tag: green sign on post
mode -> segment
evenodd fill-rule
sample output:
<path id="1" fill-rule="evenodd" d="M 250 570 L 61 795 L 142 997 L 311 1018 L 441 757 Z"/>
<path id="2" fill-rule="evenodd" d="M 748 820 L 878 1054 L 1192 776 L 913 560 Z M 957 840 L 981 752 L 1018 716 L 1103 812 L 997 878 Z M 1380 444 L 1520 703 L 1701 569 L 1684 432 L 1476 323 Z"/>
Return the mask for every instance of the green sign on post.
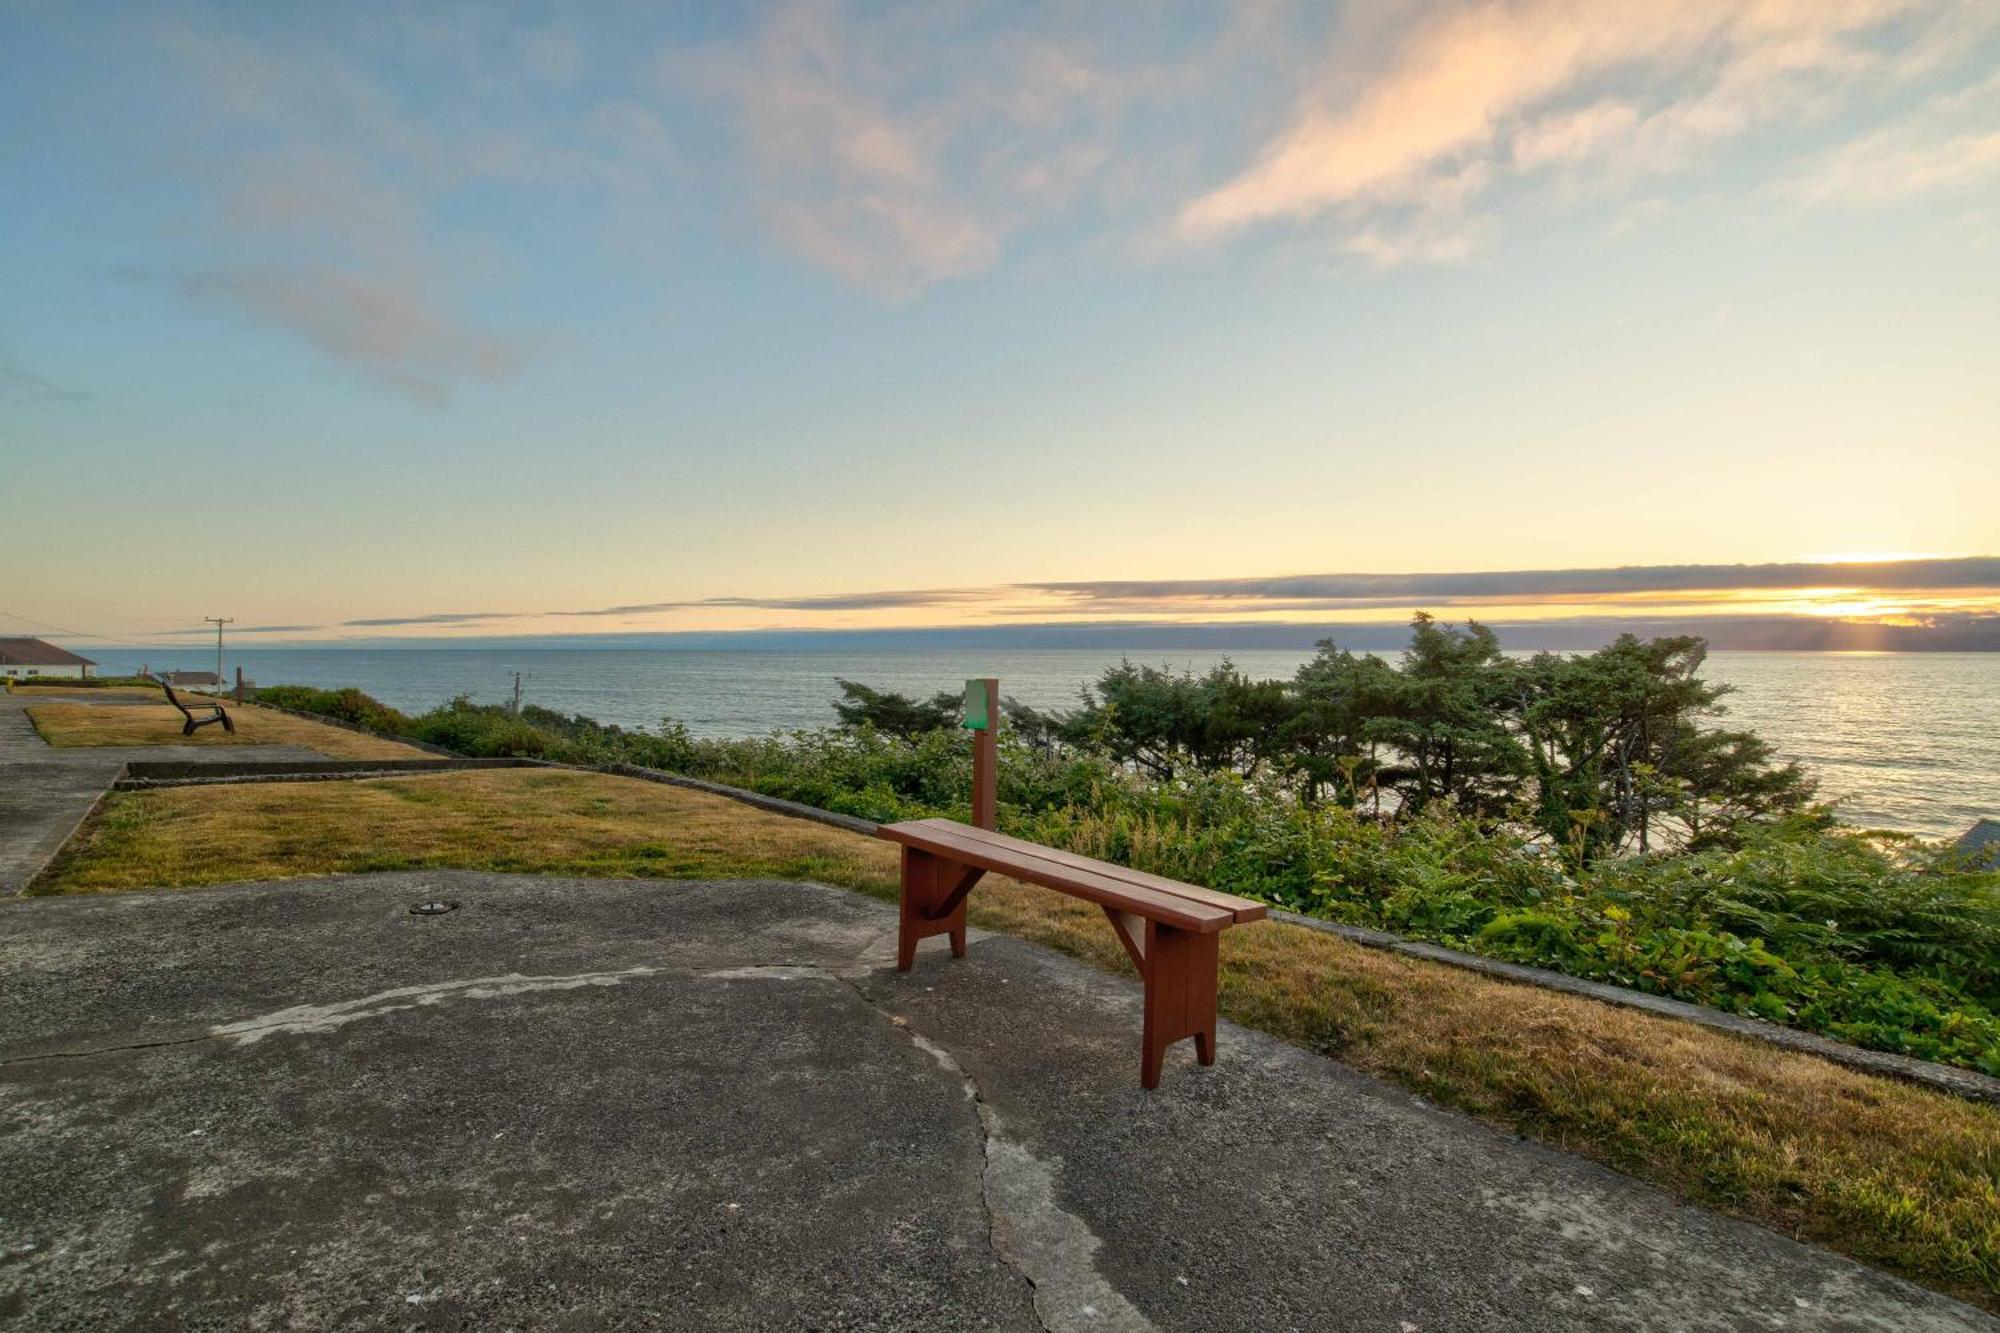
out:
<path id="1" fill-rule="evenodd" d="M 962 727 L 972 730 L 986 730 L 991 728 L 992 721 L 989 715 L 989 699 L 985 681 L 981 679 L 968 679 L 965 686 L 963 706 L 964 712 Z"/>

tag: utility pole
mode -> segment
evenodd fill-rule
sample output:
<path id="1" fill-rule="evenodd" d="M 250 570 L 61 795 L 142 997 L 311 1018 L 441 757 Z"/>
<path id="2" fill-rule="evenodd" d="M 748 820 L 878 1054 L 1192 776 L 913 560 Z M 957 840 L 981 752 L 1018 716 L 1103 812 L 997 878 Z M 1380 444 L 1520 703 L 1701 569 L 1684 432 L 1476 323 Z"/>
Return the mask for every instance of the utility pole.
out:
<path id="1" fill-rule="evenodd" d="M 520 712 L 522 699 L 522 677 L 520 671 L 515 671 L 514 676 L 511 712 L 518 717 Z"/>
<path id="2" fill-rule="evenodd" d="M 223 627 L 229 623 L 234 623 L 234 618 L 203 617 L 206 622 L 215 624 L 217 631 L 217 663 L 215 673 L 218 693 L 220 690 L 223 677 Z"/>

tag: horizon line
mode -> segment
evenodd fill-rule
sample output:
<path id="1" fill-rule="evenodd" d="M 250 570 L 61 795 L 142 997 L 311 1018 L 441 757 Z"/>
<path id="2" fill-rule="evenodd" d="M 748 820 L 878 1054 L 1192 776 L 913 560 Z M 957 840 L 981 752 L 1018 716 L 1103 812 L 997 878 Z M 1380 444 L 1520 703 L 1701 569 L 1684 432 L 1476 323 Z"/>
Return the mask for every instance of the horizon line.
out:
<path id="1" fill-rule="evenodd" d="M 1226 648 L 1311 650 L 1321 639 L 1333 638 L 1340 647 L 1371 650 L 1408 643 L 1409 622 L 1312 620 L 1246 621 L 1093 620 L 914 626 L 646 630 L 458 636 L 447 639 L 404 635 L 358 636 L 333 639 L 269 639 L 230 645 L 230 652 L 392 649 L 451 649 L 788 648 L 866 643 L 945 646 L 953 641 L 995 648 Z M 1551 620 L 1439 616 L 1441 623 L 1480 623 L 1498 632 L 1505 646 L 1549 650 L 1598 647 L 1627 632 L 1643 638 L 1688 635 L 1704 638 L 1714 651 L 1935 652 L 2000 652 L 2000 612 L 1929 624 L 1891 624 L 1794 614 L 1681 617 L 1603 616 Z M 160 656 L 208 651 L 195 643 L 126 642 L 75 635 L 50 635 L 98 643 L 97 651 L 127 651 Z"/>

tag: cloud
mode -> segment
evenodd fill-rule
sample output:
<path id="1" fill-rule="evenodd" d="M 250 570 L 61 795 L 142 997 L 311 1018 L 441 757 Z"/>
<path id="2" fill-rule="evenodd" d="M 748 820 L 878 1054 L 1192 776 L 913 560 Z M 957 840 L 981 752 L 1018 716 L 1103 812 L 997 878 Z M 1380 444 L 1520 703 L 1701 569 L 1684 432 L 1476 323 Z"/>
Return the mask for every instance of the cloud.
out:
<path id="1" fill-rule="evenodd" d="M 1993 76 L 1980 85 L 1935 96 L 1918 111 L 1894 123 L 1857 136 L 1829 152 L 1781 187 L 1784 194 L 1804 204 L 1881 205 L 1920 195 L 1967 190 L 2000 176 L 2000 129 L 1992 128 L 2000 118 L 2000 76 Z"/>
<path id="2" fill-rule="evenodd" d="M 495 8 L 450 17 L 336 7 L 133 19 L 125 48 L 159 118 L 149 156 L 178 174 L 197 210 L 166 230 L 172 289 L 295 338 L 328 362 L 430 407 L 522 373 L 550 337 L 525 328 L 531 291 L 571 290 L 592 275 L 572 270 L 534 278 L 514 236 L 552 237 L 589 218 L 623 251 L 668 271 L 691 223 L 752 224 L 805 263 L 891 302 L 1060 244 L 1103 258 L 1149 259 L 1280 225 L 1313 228 L 1314 249 L 1380 268 L 1472 260 L 1502 234 L 1503 211 L 1537 189 L 1568 199 L 1699 166 L 1717 146 L 1769 126 L 1856 117 L 1864 133 L 1792 190 L 1805 202 L 1960 188 L 1989 178 L 1999 148 L 1988 120 L 1873 134 L 1862 93 L 1948 75 L 2000 22 L 1992 0 L 1358 0 L 1346 5 L 1167 6 L 1147 23 L 1111 6 L 934 5 L 925 0 L 778 0 L 692 23 L 634 13 L 614 25 L 569 12 L 548 25 Z M 541 263 L 583 265 L 599 256 L 543 253 Z"/>
<path id="3" fill-rule="evenodd" d="M 1738 603 L 1736 594 L 1808 590 L 1897 594 L 1896 607 L 1911 614 L 1949 618 L 1963 613 L 1963 602 L 1989 594 L 2000 596 L 2000 557 L 1978 556 L 1880 561 L 1817 561 L 1741 565 L 1672 565 L 1542 570 L 1322 574 L 1220 579 L 1048 581 L 991 586 L 775 596 L 728 595 L 542 612 L 443 613 L 348 620 L 341 627 L 452 626 L 488 621 L 548 618 L 599 619 L 686 611 L 746 609 L 813 613 L 940 608 L 977 611 L 1012 619 L 1051 614 L 1188 614 L 1192 609 L 1239 615 L 1492 604 L 1519 606 L 1543 602 L 1657 603 L 1668 598 L 1676 605 Z"/>
<path id="4" fill-rule="evenodd" d="M 1105 32 L 1067 34 L 1065 24 L 1090 23 L 1089 8 L 1051 15 L 1032 36 L 1012 10 L 918 4 L 850 8 L 833 0 L 788 0 L 772 7 L 743 40 L 668 51 L 660 64 L 662 90 L 727 108 L 747 144 L 754 204 L 768 229 L 788 249 L 848 282 L 891 301 L 992 266 L 1009 237 L 1072 209 L 1092 189 L 1116 190 L 1123 115 L 1141 99 L 1160 96 L 1184 76 L 1148 61 L 1128 21 L 1096 15 Z"/>
<path id="5" fill-rule="evenodd" d="M 240 626 L 232 625 L 228 627 L 229 635 L 277 633 L 292 633 L 313 632 L 326 627 L 318 625 L 250 625 Z M 196 635 L 213 636 L 216 630 L 213 624 L 205 626 L 147 632 L 149 636 L 167 637 Z"/>
<path id="6" fill-rule="evenodd" d="M 438 625 L 452 625 L 494 620 L 520 618 L 525 613 L 508 613 L 486 612 L 482 613 L 435 613 L 415 616 L 354 619 L 340 622 L 342 627 L 380 627 Z"/>
<path id="7" fill-rule="evenodd" d="M 937 590 L 894 591 L 778 597 L 721 596 L 702 599 L 627 605 L 585 610 L 552 611 L 547 615 L 571 617 L 603 617 L 652 613 L 674 610 L 719 608 L 831 611 L 923 607 L 975 603 L 991 597 L 991 590 L 963 589 Z"/>
<path id="8" fill-rule="evenodd" d="M 987 266 L 997 253 L 1001 223 L 983 214 L 952 186 L 943 158 L 951 127 L 950 97 L 900 109 L 891 105 L 893 69 L 868 48 L 871 36 L 851 26 L 831 3 L 795 3 L 777 7 L 745 46 L 675 54 L 667 61 L 668 79 L 734 105 L 754 153 L 761 210 L 778 238 L 811 261 L 858 285 L 892 298 Z"/>
<path id="9" fill-rule="evenodd" d="M 1884 135 L 1854 141 L 1832 156 L 1819 174 L 1802 183 L 1797 194 L 1808 201 L 1882 202 L 1933 191 L 1961 189 L 2000 175 L 2000 130 L 1984 133 L 1966 133 L 1935 143 L 1901 144 Z"/>
<path id="10" fill-rule="evenodd" d="M 1468 221 L 1434 215 L 1398 226 L 1366 226 L 1343 237 L 1340 248 L 1381 268 L 1392 268 L 1411 263 L 1458 263 L 1472 258 L 1490 229 L 1484 221 Z"/>
<path id="11" fill-rule="evenodd" d="M 1608 144 L 1629 136 L 1641 117 L 1633 105 L 1612 98 L 1581 107 L 1558 111 L 1523 125 L 1511 138 L 1509 148 L 1512 165 L 1528 172 L 1546 166 L 1575 164 L 1603 151 Z"/>
<path id="12" fill-rule="evenodd" d="M 168 106 L 192 96 L 200 115 L 178 127 L 173 157 L 203 202 L 209 260 L 172 266 L 162 281 L 194 304 L 233 311 L 298 337 L 321 355 L 427 407 L 443 407 L 459 387 L 509 380 L 527 360 L 528 341 L 487 330 L 467 312 L 466 289 L 493 290 L 491 256 L 453 207 L 467 189 L 496 185 L 566 188 L 607 185 L 612 174 L 553 132 L 537 139 L 508 128 L 505 114 L 462 75 L 434 109 L 418 110 L 394 93 L 371 64 L 347 57 L 354 33 L 329 31 L 310 41 L 258 34 L 250 23 L 227 31 L 200 22 L 162 19 L 145 25 L 148 62 L 175 85 Z M 559 74 L 565 58 L 555 37 L 507 30 L 506 40 L 521 42 L 516 62 L 540 79 Z M 424 44 L 412 40 L 405 57 L 422 64 Z"/>
<path id="13" fill-rule="evenodd" d="M 1196 599 L 1248 604 L 1283 602 L 1292 610 L 1308 605 L 1377 604 L 1440 598 L 1517 598 L 1525 602 L 1551 597 L 1849 587 L 1870 590 L 1953 589 L 2000 591 L 2000 556 L 1883 562 L 1804 562 L 1751 565 L 1684 565 L 1552 570 L 1383 574 L 1323 574 L 1240 579 L 1043 582 L 1015 586 L 1058 595 L 1079 603 L 1141 603 Z"/>
<path id="14" fill-rule="evenodd" d="M 1684 0 L 1671 4 L 1612 4 L 1586 0 L 1523 0 L 1428 9 L 1409 29 L 1335 58 L 1309 86 L 1291 117 L 1236 174 L 1184 204 L 1174 228 L 1182 243 L 1206 245 L 1270 223 L 1329 221 L 1351 250 L 1381 261 L 1461 258 L 1476 242 L 1474 210 L 1499 182 L 1529 173 L 1593 165 L 1610 177 L 1674 171 L 1691 163 L 1711 145 L 1783 119 L 1816 115 L 1868 75 L 1896 73 L 1893 51 L 1935 50 L 1926 41 L 1943 27 L 1962 33 L 1982 23 L 1969 0 Z M 1456 244 L 1446 238 L 1452 218 L 1462 219 L 1468 234 Z M 1468 167 L 1492 169 L 1467 190 Z"/>
<path id="15" fill-rule="evenodd" d="M 0 354 L 0 401 L 20 407 L 67 405 L 89 401 L 89 393 L 59 384 L 26 370 L 4 354 Z"/>
<path id="16" fill-rule="evenodd" d="M 422 405 L 439 408 L 449 403 L 454 384 L 473 379 L 497 384 L 510 378 L 522 362 L 518 345 L 465 328 L 427 302 L 421 293 L 362 275 L 331 270 L 273 269 L 222 269 L 181 275 L 174 284 L 183 295 L 198 302 L 225 307 L 299 334 L 324 354 L 360 370 Z"/>

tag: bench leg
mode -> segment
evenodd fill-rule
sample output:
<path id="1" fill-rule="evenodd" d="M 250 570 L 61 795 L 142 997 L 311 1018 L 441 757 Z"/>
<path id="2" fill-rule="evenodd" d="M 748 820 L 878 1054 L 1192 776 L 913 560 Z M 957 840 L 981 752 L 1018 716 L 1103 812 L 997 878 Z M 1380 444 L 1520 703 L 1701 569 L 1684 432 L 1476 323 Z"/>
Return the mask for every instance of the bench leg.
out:
<path id="1" fill-rule="evenodd" d="M 1196 933 L 1149 922 L 1145 923 L 1144 964 L 1145 987 L 1141 1079 L 1143 1088 L 1154 1089 L 1159 1083 L 1166 1048 L 1186 1037 L 1194 1037 L 1198 1062 L 1206 1066 L 1214 1062 L 1218 980 L 1218 933 Z"/>
<path id="2" fill-rule="evenodd" d="M 912 969 L 918 941 L 934 935 L 948 934 L 953 957 L 965 957 L 967 937 L 966 895 L 984 872 L 905 845 L 902 849 L 898 955 L 898 970 L 906 972 Z"/>

